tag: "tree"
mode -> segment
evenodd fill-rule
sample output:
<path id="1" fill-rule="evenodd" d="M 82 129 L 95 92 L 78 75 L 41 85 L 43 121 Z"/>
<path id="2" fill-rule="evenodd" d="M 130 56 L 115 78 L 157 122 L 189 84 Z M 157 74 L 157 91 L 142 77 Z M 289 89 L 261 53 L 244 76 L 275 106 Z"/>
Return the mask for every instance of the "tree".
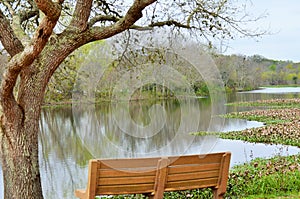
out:
<path id="1" fill-rule="evenodd" d="M 40 114 L 46 87 L 51 77 L 63 61 L 75 50 L 87 43 L 108 38 L 129 29 L 144 30 L 150 30 L 156 27 L 168 26 L 175 29 L 185 29 L 194 35 L 203 37 L 209 40 L 213 37 L 222 38 L 233 38 L 235 33 L 240 33 L 247 36 L 258 36 L 264 32 L 254 33 L 241 26 L 246 22 L 256 21 L 248 16 L 242 17 L 239 8 L 227 0 L 211 0 L 207 1 L 195 0 L 160 1 L 152 0 L 135 0 L 131 3 L 125 0 L 83 0 L 71 1 L 57 0 L 53 1 L 49 0 L 0 0 L 0 39 L 2 46 L 8 54 L 9 58 L 2 81 L 0 93 L 2 110 L 0 139 L 1 143 L 1 155 L 4 184 L 4 195 L 5 199 L 14 198 L 43 198 L 38 160 L 38 138 Z"/>

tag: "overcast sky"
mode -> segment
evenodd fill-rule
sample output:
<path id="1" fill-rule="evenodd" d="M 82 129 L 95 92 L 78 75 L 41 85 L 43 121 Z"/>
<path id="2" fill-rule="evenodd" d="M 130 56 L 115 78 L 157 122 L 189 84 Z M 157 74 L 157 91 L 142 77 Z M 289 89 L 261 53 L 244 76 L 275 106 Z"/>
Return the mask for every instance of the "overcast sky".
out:
<path id="1" fill-rule="evenodd" d="M 266 11 L 268 14 L 266 18 L 261 20 L 258 24 L 262 24 L 265 28 L 270 30 L 273 34 L 264 36 L 257 42 L 253 39 L 249 38 L 238 39 L 233 41 L 229 41 L 228 45 L 230 46 L 224 54 L 233 54 L 231 53 L 239 54 L 250 55 L 258 54 L 268 58 L 279 60 L 290 60 L 296 62 L 300 62 L 300 0 L 251 0 L 252 6 L 248 7 L 248 11 L 254 14 L 258 15 Z"/>

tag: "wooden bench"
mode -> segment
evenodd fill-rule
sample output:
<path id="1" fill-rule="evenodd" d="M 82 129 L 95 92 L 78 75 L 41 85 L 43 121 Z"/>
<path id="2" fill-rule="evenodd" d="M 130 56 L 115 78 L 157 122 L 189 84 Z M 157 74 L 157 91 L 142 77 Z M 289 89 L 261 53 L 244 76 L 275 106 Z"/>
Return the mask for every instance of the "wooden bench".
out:
<path id="1" fill-rule="evenodd" d="M 172 191 L 205 188 L 209 187 L 213 189 L 213 194 L 215 199 L 223 198 L 226 190 L 231 153 L 229 152 L 224 152 L 220 153 L 215 153 L 199 155 L 190 155 L 173 157 L 151 158 L 120 159 L 90 160 L 89 164 L 88 181 L 87 190 L 76 190 L 75 193 L 76 197 L 83 199 L 94 199 L 95 196 L 104 195 L 135 194 L 147 194 L 150 198 L 161 199 L 165 191 Z"/>

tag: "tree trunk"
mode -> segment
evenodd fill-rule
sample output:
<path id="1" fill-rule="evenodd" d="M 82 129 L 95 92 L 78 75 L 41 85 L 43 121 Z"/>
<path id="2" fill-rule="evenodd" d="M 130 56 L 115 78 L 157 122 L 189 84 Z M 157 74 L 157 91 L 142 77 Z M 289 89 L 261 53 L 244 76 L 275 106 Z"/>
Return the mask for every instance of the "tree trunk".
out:
<path id="1" fill-rule="evenodd" d="M 2 156 L 2 160 L 4 160 L 2 163 L 4 186 L 4 198 L 7 199 L 25 198 L 28 199 L 43 199 L 40 175 L 38 163 L 38 152 L 37 133 L 27 130 L 23 129 L 20 133 L 14 130 L 5 130 L 4 135 L 1 140 Z M 20 135 L 18 136 L 14 136 L 6 137 L 7 133 L 10 133 L 10 135 Z M 12 143 L 20 143 L 20 145 L 14 144 Z"/>
<path id="2" fill-rule="evenodd" d="M 58 44 L 55 48 L 50 45 L 43 51 L 32 65 L 22 71 L 20 75 L 21 79 L 18 94 L 17 103 L 9 102 L 7 106 L 13 107 L 9 112 L 1 117 L 0 148 L 2 163 L 4 186 L 4 199 L 17 199 L 21 198 L 32 199 L 43 199 L 38 158 L 38 139 L 41 108 L 46 87 L 52 74 L 60 64 L 69 54 L 75 50 L 79 46 L 68 44 Z"/>
<path id="3" fill-rule="evenodd" d="M 0 141 L 1 145 L 2 164 L 4 185 L 4 199 L 29 198 L 36 199 L 43 198 L 42 193 L 41 183 L 38 160 L 38 124 L 39 118 L 38 114 L 32 114 L 29 112 L 39 112 L 38 107 L 34 104 L 37 102 L 32 102 L 24 113 L 22 113 L 15 117 L 15 121 L 9 121 L 2 117 L 2 121 Z M 25 126 L 18 126 L 23 123 Z"/>
<path id="4" fill-rule="evenodd" d="M 44 90 L 43 85 L 39 81 L 38 74 L 31 70 L 22 71 L 17 103 L 6 114 L 1 116 L 1 129 L 0 138 L 4 187 L 4 199 L 11 199 L 23 198 L 30 199 L 43 199 L 38 158 L 38 140 L 39 124 L 41 105 L 43 98 L 43 94 Z"/>
<path id="5" fill-rule="evenodd" d="M 0 122 L 1 129 L 0 134 L 0 152 L 2 163 L 4 186 L 4 199 L 17 199 L 21 198 L 32 199 L 43 199 L 38 158 L 38 145 L 39 123 L 42 103 L 46 87 L 50 79 L 54 72 L 65 58 L 76 49 L 88 42 L 89 37 L 83 37 L 79 35 L 74 35 L 70 36 L 61 34 L 59 39 L 61 39 L 61 43 L 56 41 L 52 44 L 47 45 L 42 52 L 29 67 L 23 69 L 20 73 L 21 80 L 18 89 L 17 100 L 10 95 L 2 96 L 2 107 L 5 107 L 6 112 L 2 114 Z"/>

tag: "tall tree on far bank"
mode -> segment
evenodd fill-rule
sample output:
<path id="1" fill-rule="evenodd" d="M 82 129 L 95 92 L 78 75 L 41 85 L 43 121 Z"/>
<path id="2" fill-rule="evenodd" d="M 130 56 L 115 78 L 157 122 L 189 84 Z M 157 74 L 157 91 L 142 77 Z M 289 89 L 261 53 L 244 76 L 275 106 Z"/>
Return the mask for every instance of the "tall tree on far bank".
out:
<path id="1" fill-rule="evenodd" d="M 9 57 L 2 80 L 0 91 L 2 115 L 1 114 L 0 151 L 2 164 L 4 184 L 4 198 L 8 199 L 12 198 L 35 199 L 43 198 L 41 184 L 38 159 L 38 137 L 41 108 L 46 88 L 50 78 L 66 57 L 76 49 L 93 41 L 106 39 L 129 29 L 144 30 L 150 30 L 156 27 L 163 27 L 167 26 L 178 29 L 185 29 L 197 36 L 209 39 L 213 37 L 222 38 L 232 38 L 236 32 L 248 36 L 256 36 L 242 27 L 243 23 L 253 20 L 240 15 L 240 10 L 229 0 L 178 0 L 170 1 L 164 0 L 160 1 L 152 0 L 100 0 L 96 1 L 88 0 L 17 0 L 0 0 L 0 40 L 2 45 Z"/>

